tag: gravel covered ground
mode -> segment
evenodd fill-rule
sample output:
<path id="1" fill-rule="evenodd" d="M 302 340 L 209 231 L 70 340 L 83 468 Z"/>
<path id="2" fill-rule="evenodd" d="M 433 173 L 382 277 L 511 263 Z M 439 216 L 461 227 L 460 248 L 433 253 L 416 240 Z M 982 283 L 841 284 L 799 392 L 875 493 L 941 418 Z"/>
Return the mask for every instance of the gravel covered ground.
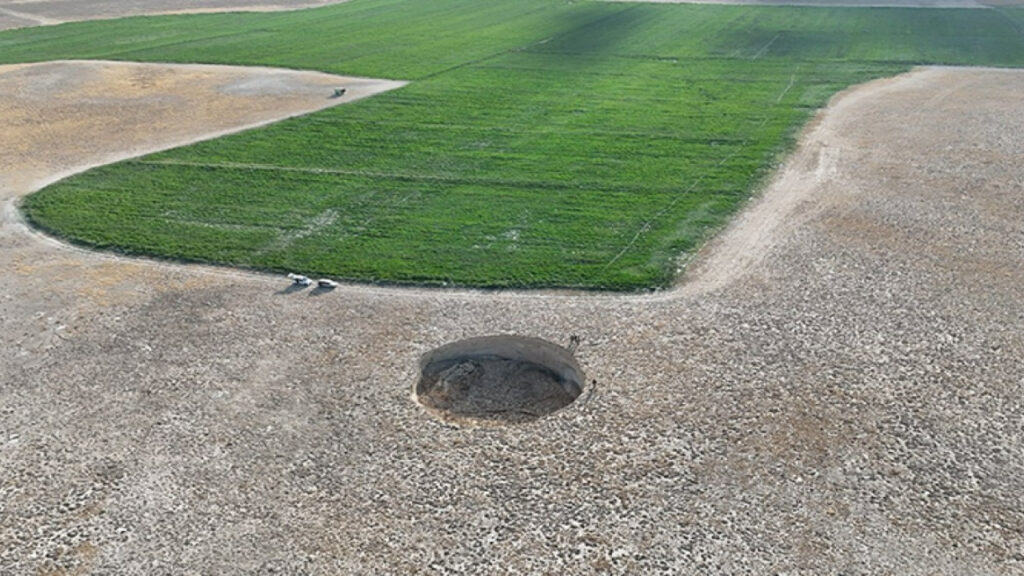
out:
<path id="1" fill-rule="evenodd" d="M 226 270 L 127 260 L 65 247 L 24 229 L 9 201 L 38 185 L 47 175 L 6 168 L 0 189 L 6 205 L 0 245 L 0 574 L 236 574 L 533 573 L 726 574 L 1021 574 L 1024 570 L 1024 93 L 1024 72 L 931 68 L 851 90 L 832 102 L 776 179 L 701 255 L 673 291 L 643 296 L 425 291 L 343 286 L 333 291 L 289 289 L 286 279 Z M 411 398 L 421 354 L 457 338 L 511 332 L 567 343 L 570 333 L 583 337 L 577 357 L 591 384 L 571 406 L 528 425 L 454 428 L 437 421 Z M 42 122 L 34 129 L 59 131 L 61 125 Z"/>

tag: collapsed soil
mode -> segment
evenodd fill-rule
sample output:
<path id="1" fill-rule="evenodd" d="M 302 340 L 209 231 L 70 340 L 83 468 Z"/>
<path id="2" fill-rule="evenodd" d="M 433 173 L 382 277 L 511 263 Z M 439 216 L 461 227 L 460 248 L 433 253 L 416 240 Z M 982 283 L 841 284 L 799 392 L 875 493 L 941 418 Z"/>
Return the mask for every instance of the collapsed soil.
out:
<path id="1" fill-rule="evenodd" d="M 417 389 L 418 397 L 423 404 L 446 416 L 507 422 L 525 422 L 556 411 L 570 404 L 576 398 L 568 393 L 565 382 L 550 369 L 532 363 L 512 360 L 495 356 L 478 356 L 432 363 L 425 368 Z"/>

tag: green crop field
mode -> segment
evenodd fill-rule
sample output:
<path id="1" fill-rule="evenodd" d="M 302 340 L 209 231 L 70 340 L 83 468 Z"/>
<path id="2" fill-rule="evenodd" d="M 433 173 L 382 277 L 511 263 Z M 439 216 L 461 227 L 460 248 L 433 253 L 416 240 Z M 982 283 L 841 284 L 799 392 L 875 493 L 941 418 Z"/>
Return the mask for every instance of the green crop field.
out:
<path id="1" fill-rule="evenodd" d="M 0 62 L 85 58 L 270 65 L 413 81 L 403 89 L 272 126 L 93 170 L 51 186 L 25 200 L 24 211 L 38 225 L 71 240 L 125 252 L 376 282 L 634 290 L 670 285 L 681 261 L 732 215 L 777 163 L 809 116 L 839 89 L 926 63 L 1024 67 L 1024 11 L 1013 7 L 997 10 L 816 8 L 643 4 L 533 0 L 355 0 L 345 4 L 294 13 L 146 17 L 21 30 L 0 34 Z"/>

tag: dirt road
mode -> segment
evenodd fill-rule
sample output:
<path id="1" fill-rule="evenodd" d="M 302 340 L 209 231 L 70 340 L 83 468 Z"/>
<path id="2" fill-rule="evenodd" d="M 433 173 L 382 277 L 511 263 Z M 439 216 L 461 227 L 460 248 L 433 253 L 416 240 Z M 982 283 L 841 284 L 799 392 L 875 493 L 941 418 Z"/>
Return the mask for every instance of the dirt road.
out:
<path id="1" fill-rule="evenodd" d="M 146 141 L 149 115 L 173 114 L 175 83 L 126 103 L 100 102 L 79 114 L 2 99 L 0 133 L 67 145 L 51 149 L 2 145 L 5 213 L 0 237 L 0 573 L 25 573 L 465 573 L 882 574 L 1019 574 L 1024 568 L 1024 216 L 1024 72 L 933 68 L 850 90 L 824 112 L 774 183 L 702 255 L 677 289 L 648 297 L 343 288 L 331 292 L 289 289 L 286 279 L 234 271 L 127 260 L 58 246 L 19 225 L 10 201 L 63 171 L 161 144 Z M 453 428 L 436 421 L 410 398 L 420 354 L 454 339 L 492 333 L 518 333 L 566 343 L 570 333 L 583 337 L 577 357 L 591 385 L 576 403 L 532 424 L 489 429 Z M 66 85 L 79 73 L 57 64 L 3 70 L 0 79 L 23 75 L 6 87 Z M 132 75 L 104 64 L 74 89 Z M 212 89 L 202 100 L 258 97 Z"/>

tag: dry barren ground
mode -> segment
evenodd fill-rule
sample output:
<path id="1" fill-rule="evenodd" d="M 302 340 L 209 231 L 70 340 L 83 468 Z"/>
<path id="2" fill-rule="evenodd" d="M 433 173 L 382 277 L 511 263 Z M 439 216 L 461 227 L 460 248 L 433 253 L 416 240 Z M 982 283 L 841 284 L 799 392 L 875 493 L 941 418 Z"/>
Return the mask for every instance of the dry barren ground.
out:
<path id="1" fill-rule="evenodd" d="M 347 0 L 0 0 L 0 30 L 83 20 L 117 18 L 129 16 L 177 13 L 292 10 L 339 3 Z"/>
<path id="2" fill-rule="evenodd" d="M 932 68 L 857 88 L 834 100 L 773 184 L 707 249 L 676 290 L 652 296 L 447 292 L 346 287 L 330 292 L 288 289 L 284 279 L 218 269 L 129 261 L 63 247 L 19 225 L 9 203 L 58 173 L 145 147 L 151 115 L 176 114 L 162 95 L 133 98 L 134 115 L 114 98 L 83 110 L 6 97 L 40 73 L 67 87 L 81 72 L 66 63 L 6 69 L 0 75 L 4 215 L 0 246 L 0 574 L 96 574 L 619 573 L 642 574 L 1021 574 L 1024 567 L 1024 78 L 1020 71 Z M 578 359 L 593 384 L 575 404 L 532 424 L 494 428 L 454 428 L 436 421 L 410 398 L 420 354 L 457 338 L 513 332 L 564 342 L 572 332 L 583 336 Z M 75 90 L 131 73 L 100 63 L 101 73 Z M 31 138 L 61 146 L 29 154 Z M 202 99 L 245 98 L 217 88 Z M 183 130 L 208 131 L 188 115 Z M 21 145 L 6 141 L 17 123 Z"/>

